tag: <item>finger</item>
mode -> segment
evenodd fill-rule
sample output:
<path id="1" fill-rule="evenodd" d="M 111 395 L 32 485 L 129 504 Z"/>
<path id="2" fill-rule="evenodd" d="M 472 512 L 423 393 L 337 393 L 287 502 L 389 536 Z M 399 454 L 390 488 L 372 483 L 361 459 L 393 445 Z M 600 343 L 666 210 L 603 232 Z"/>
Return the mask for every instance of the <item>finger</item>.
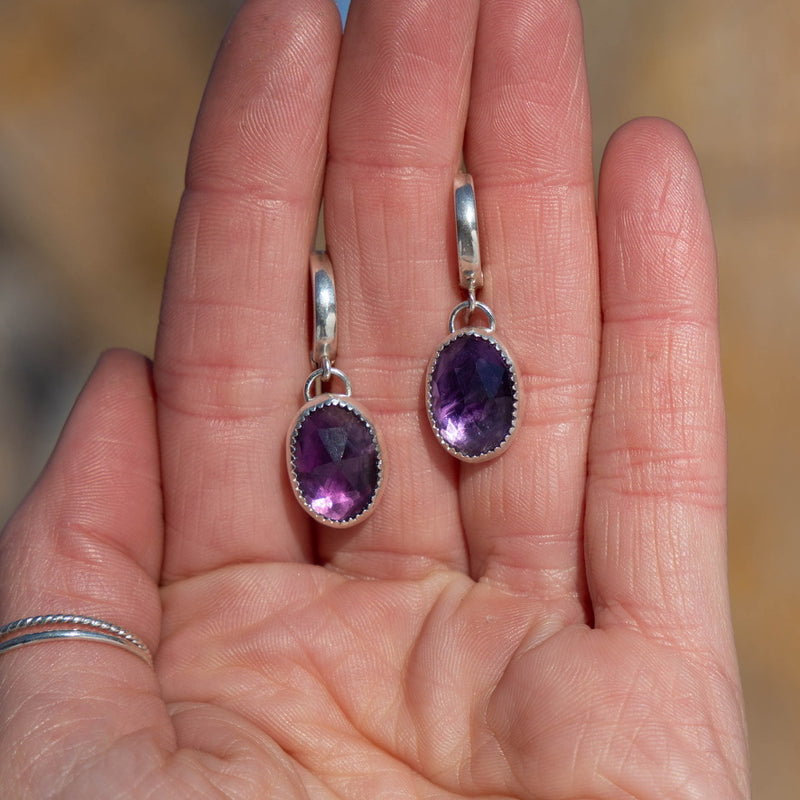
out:
<path id="1" fill-rule="evenodd" d="M 599 313 L 590 122 L 580 14 L 577 3 L 554 0 L 523 4 L 506 0 L 490 0 L 482 4 L 466 142 L 466 161 L 475 181 L 486 284 L 481 294 L 497 316 L 497 333 L 517 363 L 524 402 L 516 442 L 497 460 L 464 469 L 461 496 L 473 572 L 536 598 L 572 617 L 583 613 L 583 563 L 581 535 L 586 451 L 597 368 Z"/>
<path id="2" fill-rule="evenodd" d="M 339 568 L 353 573 L 397 577 L 440 565 L 464 569 L 466 556 L 454 488 L 456 467 L 429 434 L 422 398 L 424 376 L 429 356 L 446 333 L 447 315 L 457 299 L 456 278 L 448 253 L 452 252 L 452 180 L 459 163 L 478 3 L 393 0 L 380 3 L 352 3 L 340 60 L 331 118 L 330 152 L 325 191 L 326 233 L 340 294 L 341 326 L 338 363 L 353 381 L 354 396 L 370 408 L 383 435 L 388 477 L 382 502 L 370 519 L 347 534 L 320 532 L 320 553 Z"/>
<path id="3" fill-rule="evenodd" d="M 285 432 L 302 398 L 302 386 L 309 369 L 307 331 L 308 255 L 315 229 L 324 159 L 329 100 L 341 26 L 335 6 L 327 0 L 252 0 L 243 7 L 222 44 L 199 115 L 187 170 L 187 186 L 178 216 L 165 293 L 155 364 L 168 537 L 165 554 L 165 576 L 169 579 L 240 561 L 305 559 L 310 551 L 306 535 L 310 527 L 292 498 L 285 472 L 283 449 Z"/>
<path id="4" fill-rule="evenodd" d="M 664 120 L 639 120 L 621 129 L 609 143 L 602 165 L 599 196 L 599 227 L 602 264 L 603 348 L 590 451 L 586 520 L 587 566 L 597 626 L 624 624 L 669 636 L 693 630 L 708 635 L 709 627 L 721 624 L 725 590 L 725 438 L 718 349 L 716 279 L 714 245 L 699 172 L 692 150 L 682 133 Z"/>
<path id="5" fill-rule="evenodd" d="M 68 613 L 101 618 L 135 633 L 155 652 L 159 636 L 161 614 L 157 582 L 161 562 L 162 514 L 154 400 L 149 365 L 143 357 L 121 351 L 106 354 L 100 361 L 69 418 L 53 456 L 27 499 L 9 522 L 0 539 L 0 622 L 41 614 Z M 143 661 L 118 648 L 85 641 L 56 641 L 23 647 L 0 654 L 0 751 L 15 757 L 2 759 L 0 773 L 4 786 L 30 786 L 31 796 L 51 796 L 79 765 L 111 750 L 113 743 L 129 735 L 154 759 L 160 748 L 171 747 L 171 729 L 152 669 Z"/>

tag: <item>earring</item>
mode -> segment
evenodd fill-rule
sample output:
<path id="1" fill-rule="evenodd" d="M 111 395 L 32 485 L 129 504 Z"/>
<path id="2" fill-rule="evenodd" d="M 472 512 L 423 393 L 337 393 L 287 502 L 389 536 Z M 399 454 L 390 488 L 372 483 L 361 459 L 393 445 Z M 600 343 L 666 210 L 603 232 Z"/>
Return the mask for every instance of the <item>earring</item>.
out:
<path id="1" fill-rule="evenodd" d="M 337 353 L 337 310 L 332 267 L 326 253 L 314 252 L 310 258 L 313 318 L 313 342 L 311 358 L 314 367 L 304 386 L 305 404 L 301 407 L 287 435 L 287 465 L 292 488 L 299 503 L 307 513 L 320 523 L 333 527 L 342 528 L 361 522 L 372 512 L 381 490 L 383 479 L 383 465 L 380 441 L 373 423 L 365 410 L 350 400 L 351 384 L 346 374 L 333 366 Z M 320 391 L 334 378 L 344 384 L 345 394 Z"/>
<path id="2" fill-rule="evenodd" d="M 477 290 L 483 286 L 483 274 L 481 269 L 474 187 L 471 176 L 460 172 L 454 182 L 454 197 L 459 278 L 459 285 L 468 292 L 468 299 L 458 304 L 451 314 L 449 325 L 450 334 L 437 349 L 429 364 L 426 385 L 426 403 L 429 420 L 438 441 L 453 456 L 465 461 L 478 462 L 496 457 L 508 447 L 516 430 L 520 398 L 515 366 L 506 349 L 494 335 L 495 316 L 487 305 L 477 300 Z M 478 311 L 484 316 L 488 325 L 482 328 L 473 324 L 473 318 Z M 461 315 L 466 326 L 457 329 L 456 324 Z"/>

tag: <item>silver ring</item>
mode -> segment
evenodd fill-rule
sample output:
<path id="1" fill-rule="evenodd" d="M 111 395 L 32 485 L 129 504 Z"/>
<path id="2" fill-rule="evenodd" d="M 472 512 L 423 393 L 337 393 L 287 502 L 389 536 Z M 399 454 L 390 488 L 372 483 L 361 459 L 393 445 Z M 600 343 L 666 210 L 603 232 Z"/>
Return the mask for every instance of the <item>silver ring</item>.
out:
<path id="1" fill-rule="evenodd" d="M 306 402 L 310 402 L 312 398 L 312 392 L 317 381 L 323 382 L 327 381 L 324 375 L 324 368 L 318 368 L 311 373 L 308 378 L 304 387 L 304 396 Z M 334 367 L 329 367 L 329 378 L 334 377 L 339 378 L 344 384 L 345 388 L 345 392 L 344 396 L 349 397 L 353 394 L 350 380 L 344 372 Z"/>
<path id="2" fill-rule="evenodd" d="M 0 626 L 0 654 L 26 645 L 55 640 L 78 639 L 108 644 L 122 648 L 140 657 L 151 667 L 153 662 L 152 655 L 148 647 L 139 637 L 120 627 L 96 618 L 70 614 L 51 614 L 24 618 Z"/>
<path id="3" fill-rule="evenodd" d="M 494 314 L 486 304 L 475 300 L 472 296 L 469 300 L 460 303 L 456 306 L 451 314 L 449 322 L 449 329 L 451 334 L 455 332 L 456 328 L 456 321 L 459 314 L 464 311 L 468 311 L 467 320 L 468 324 L 474 310 L 480 310 L 487 318 L 489 325 L 481 329 L 490 334 L 494 333 L 496 326 Z"/>

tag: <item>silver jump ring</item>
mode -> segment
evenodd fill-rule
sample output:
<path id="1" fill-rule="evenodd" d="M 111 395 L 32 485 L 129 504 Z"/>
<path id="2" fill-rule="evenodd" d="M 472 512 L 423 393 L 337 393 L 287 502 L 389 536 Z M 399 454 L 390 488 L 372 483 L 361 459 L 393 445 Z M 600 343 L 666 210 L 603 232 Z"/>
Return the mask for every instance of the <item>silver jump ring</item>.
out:
<path id="1" fill-rule="evenodd" d="M 151 653 L 148 647 L 139 637 L 120 627 L 96 618 L 70 614 L 51 614 L 23 618 L 0 627 L 0 654 L 29 644 L 62 639 L 79 639 L 109 644 L 120 647 L 138 656 L 151 666 L 153 662 Z"/>
<path id="2" fill-rule="evenodd" d="M 468 322 L 474 312 L 478 306 L 478 302 L 475 290 L 471 289 L 469 292 L 468 300 L 466 302 L 468 303 L 467 318 Z"/>
<path id="3" fill-rule="evenodd" d="M 472 298 L 471 299 L 460 303 L 456 306 L 451 314 L 449 322 L 449 329 L 451 334 L 455 332 L 456 328 L 456 319 L 460 313 L 467 311 L 467 321 L 468 323 L 474 310 L 479 310 L 486 316 L 488 323 L 488 327 L 483 328 L 488 334 L 492 334 L 496 327 L 494 314 L 487 305 Z"/>
<path id="4" fill-rule="evenodd" d="M 320 379 L 324 384 L 330 381 L 332 376 L 333 366 L 330 359 L 326 356 L 324 356 L 321 363 L 320 368 L 322 372 Z"/>
<path id="5" fill-rule="evenodd" d="M 345 389 L 344 396 L 349 397 L 352 395 L 351 383 L 346 374 L 337 368 L 330 366 L 328 379 L 325 378 L 325 369 L 321 367 L 312 372 L 305 383 L 304 392 L 305 401 L 309 403 L 314 395 L 312 392 L 317 381 L 326 382 L 333 377 L 340 379 L 344 383 Z"/>

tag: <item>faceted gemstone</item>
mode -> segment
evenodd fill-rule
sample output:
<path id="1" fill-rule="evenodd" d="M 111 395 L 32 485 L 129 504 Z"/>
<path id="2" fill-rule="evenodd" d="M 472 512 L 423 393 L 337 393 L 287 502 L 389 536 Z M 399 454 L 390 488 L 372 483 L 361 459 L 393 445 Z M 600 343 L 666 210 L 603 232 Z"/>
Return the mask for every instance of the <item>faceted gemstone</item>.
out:
<path id="1" fill-rule="evenodd" d="M 378 444 L 372 427 L 353 405 L 334 399 L 316 405 L 303 415 L 293 434 L 291 464 L 298 491 L 305 503 L 317 514 L 333 522 L 345 522 L 358 516 L 370 507 L 379 487 L 381 466 Z"/>
<path id="2" fill-rule="evenodd" d="M 441 439 L 462 457 L 475 458 L 485 456 L 502 445 L 515 428 L 517 408 L 517 391 L 513 366 L 501 346 L 494 340 L 475 332 L 468 331 L 457 335 L 444 344 L 436 357 L 430 373 L 428 395 L 430 420 Z"/>

